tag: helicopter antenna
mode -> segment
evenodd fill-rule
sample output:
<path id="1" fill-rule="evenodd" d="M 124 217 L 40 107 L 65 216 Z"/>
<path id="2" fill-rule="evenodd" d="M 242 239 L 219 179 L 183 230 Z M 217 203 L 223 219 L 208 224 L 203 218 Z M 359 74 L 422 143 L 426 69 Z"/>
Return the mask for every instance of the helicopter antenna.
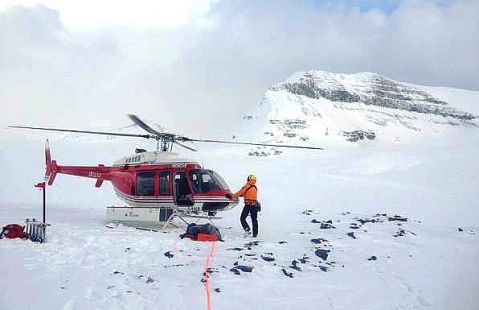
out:
<path id="1" fill-rule="evenodd" d="M 140 118 L 133 114 L 128 114 L 128 117 L 137 125 L 150 134 L 133 134 L 109 132 L 90 131 L 80 130 L 41 127 L 21 126 L 7 126 L 11 128 L 16 128 L 40 130 L 64 132 L 94 134 L 116 136 L 133 137 L 151 139 L 155 139 L 157 142 L 157 152 L 161 151 L 164 152 L 171 152 L 174 144 L 178 145 L 191 151 L 196 151 L 196 149 L 186 145 L 182 142 L 192 142 L 213 143 L 237 145 L 244 145 L 265 146 L 283 148 L 310 149 L 311 150 L 323 150 L 323 148 L 311 146 L 290 145 L 282 144 L 272 144 L 243 142 L 205 139 L 195 139 L 166 132 L 161 132 L 154 129 L 140 119 Z"/>

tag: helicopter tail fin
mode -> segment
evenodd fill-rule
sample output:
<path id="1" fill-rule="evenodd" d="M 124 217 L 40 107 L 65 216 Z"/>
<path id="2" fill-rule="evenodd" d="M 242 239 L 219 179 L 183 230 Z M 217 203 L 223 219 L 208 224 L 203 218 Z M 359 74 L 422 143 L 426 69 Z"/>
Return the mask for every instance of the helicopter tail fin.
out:
<path id="1" fill-rule="evenodd" d="M 45 177 L 45 181 L 48 182 L 48 185 L 52 185 L 56 176 L 57 172 L 57 165 L 55 160 L 52 161 L 51 158 L 49 143 L 48 139 L 46 140 L 45 149 L 45 156 L 46 166 Z"/>

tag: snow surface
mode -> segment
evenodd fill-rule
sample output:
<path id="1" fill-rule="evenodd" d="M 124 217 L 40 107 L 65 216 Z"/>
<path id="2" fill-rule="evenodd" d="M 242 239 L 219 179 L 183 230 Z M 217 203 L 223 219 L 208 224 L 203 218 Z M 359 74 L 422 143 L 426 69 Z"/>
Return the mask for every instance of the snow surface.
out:
<path id="1" fill-rule="evenodd" d="M 233 189 L 239 189 L 249 172 L 257 175 L 263 210 L 260 214 L 260 234 L 258 239 L 243 238 L 239 222 L 240 207 L 224 213 L 224 219 L 215 221 L 226 242 L 218 242 L 210 267 L 211 309 L 479 309 L 479 271 L 478 262 L 479 202 L 479 153 L 477 132 L 453 131 L 448 136 L 412 145 L 367 144 L 316 151 L 286 151 L 279 157 L 258 158 L 247 156 L 236 148 L 203 150 L 195 155 L 204 166 L 219 171 Z M 202 281 L 204 266 L 212 244 L 179 239 L 178 235 L 184 232 L 184 227 L 168 229 L 164 232 L 146 231 L 124 226 L 108 228 L 105 221 L 105 206 L 118 202 L 109 184 L 100 189 L 94 188 L 92 180 L 59 175 L 53 187 L 48 188 L 48 241 L 44 245 L 21 240 L 0 240 L 1 278 L 0 309 L 206 309 L 205 285 Z M 26 218 L 41 217 L 41 193 L 32 186 L 43 174 L 42 144 L 35 140 L 11 142 L 5 138 L 2 159 L 4 176 L 9 176 L 9 182 L 3 181 L 0 209 L 0 225 L 20 223 Z M 52 156 L 62 164 L 110 163 L 124 155 L 131 141 L 123 139 L 86 143 L 66 139 L 51 141 Z M 235 264 L 254 267 L 253 272 L 231 272 Z M 316 256 L 316 250 L 330 250 L 326 260 Z M 321 229 L 321 224 L 329 220 L 336 229 Z M 407 222 L 387 220 L 396 215 L 407 217 Z M 358 219 L 378 221 L 361 224 Z M 21 142 L 24 148 L 13 148 Z M 346 235 L 353 232 L 356 239 Z M 274 262 L 263 258 L 274 257 Z"/>
<path id="2" fill-rule="evenodd" d="M 225 242 L 218 242 L 209 270 L 212 309 L 479 309 L 479 207 L 479 129 L 475 120 L 462 126 L 456 119 L 355 103 L 345 105 L 322 98 L 312 99 L 282 91 L 267 91 L 257 109 L 242 120 L 234 139 L 322 146 L 324 151 L 282 149 L 279 156 L 247 156 L 248 152 L 261 151 L 271 155 L 267 148 L 229 147 L 192 143 L 198 154 L 180 149 L 180 156 L 196 159 L 206 167 L 220 173 L 233 190 L 238 190 L 251 172 L 257 175 L 262 211 L 259 216 L 260 229 L 259 238 L 243 237 L 239 221 L 241 207 L 222 213 L 223 218 L 214 222 L 222 232 Z M 207 307 L 203 269 L 213 244 L 179 239 L 185 228 L 179 220 L 179 228 L 169 228 L 164 231 L 147 231 L 125 226 L 111 226 L 105 219 L 106 207 L 120 203 L 108 181 L 99 190 L 94 187 L 94 180 L 58 175 L 54 185 L 47 189 L 48 240 L 43 245 L 22 240 L 0 239 L 0 309 L 199 309 Z M 27 218 L 41 218 L 41 192 L 32 186 L 44 178 L 44 139 L 49 136 L 52 156 L 60 165 L 109 165 L 138 148 L 152 149 L 156 146 L 150 142 L 127 138 L 86 136 L 5 130 L 1 134 L 0 224 L 21 223 Z M 479 115 L 479 92 L 415 85 L 456 108 Z M 377 139 L 350 143 L 341 136 L 341 130 L 375 130 Z M 352 85 L 368 79 L 369 74 L 341 77 Z M 253 267 L 252 272 L 240 271 L 241 266 Z M 132 132 L 128 126 L 122 126 L 121 130 Z"/>

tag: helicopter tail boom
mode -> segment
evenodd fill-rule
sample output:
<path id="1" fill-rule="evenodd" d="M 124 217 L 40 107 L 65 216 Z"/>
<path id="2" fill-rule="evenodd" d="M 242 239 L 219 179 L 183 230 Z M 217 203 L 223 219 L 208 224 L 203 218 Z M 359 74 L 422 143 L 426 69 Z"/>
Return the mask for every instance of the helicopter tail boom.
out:
<path id="1" fill-rule="evenodd" d="M 62 166 L 58 165 L 56 161 L 51 159 L 51 156 L 48 139 L 45 148 L 45 158 L 46 164 L 45 179 L 51 187 L 56 177 L 57 173 L 77 176 L 91 178 L 96 179 L 95 187 L 100 187 L 104 180 L 110 180 L 110 167 L 106 167 L 100 163 L 98 166 Z"/>

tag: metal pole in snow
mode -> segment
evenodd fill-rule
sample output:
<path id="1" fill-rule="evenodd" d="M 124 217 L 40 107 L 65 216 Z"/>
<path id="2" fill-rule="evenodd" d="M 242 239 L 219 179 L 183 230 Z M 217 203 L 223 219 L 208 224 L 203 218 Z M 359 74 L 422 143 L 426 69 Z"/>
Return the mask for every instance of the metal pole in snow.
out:
<path id="1" fill-rule="evenodd" d="M 46 218 L 45 214 L 46 212 L 46 186 L 43 186 L 43 214 L 43 224 L 47 223 L 45 222 Z"/>

